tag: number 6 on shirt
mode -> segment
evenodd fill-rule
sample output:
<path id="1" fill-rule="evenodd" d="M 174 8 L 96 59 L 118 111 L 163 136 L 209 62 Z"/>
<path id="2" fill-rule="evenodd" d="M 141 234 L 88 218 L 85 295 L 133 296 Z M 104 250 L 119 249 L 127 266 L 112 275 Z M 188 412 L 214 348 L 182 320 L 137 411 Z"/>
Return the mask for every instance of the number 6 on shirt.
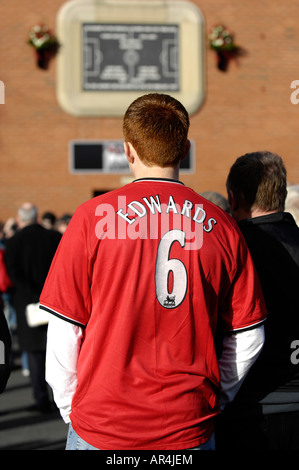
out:
<path id="1" fill-rule="evenodd" d="M 183 301 L 185 297 L 188 285 L 187 271 L 185 266 L 182 261 L 176 258 L 170 259 L 170 251 L 173 244 L 178 241 L 183 249 L 186 241 L 186 233 L 180 230 L 176 229 L 165 233 L 161 239 L 158 248 L 157 253 L 155 275 L 155 286 L 157 299 L 162 306 L 169 309 L 178 307 Z M 171 272 L 172 274 L 172 290 L 169 289 Z"/>

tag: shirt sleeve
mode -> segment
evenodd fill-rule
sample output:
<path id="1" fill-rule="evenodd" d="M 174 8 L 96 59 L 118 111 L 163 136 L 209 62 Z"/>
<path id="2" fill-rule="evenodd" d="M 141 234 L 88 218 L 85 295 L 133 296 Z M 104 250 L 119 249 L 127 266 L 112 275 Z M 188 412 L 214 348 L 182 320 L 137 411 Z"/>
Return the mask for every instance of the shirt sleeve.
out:
<path id="1" fill-rule="evenodd" d="M 89 241 L 92 234 L 89 233 L 90 220 L 81 205 L 75 212 L 62 238 L 53 260 L 40 297 L 40 307 L 75 324 L 83 327 L 87 324 L 90 314 L 91 306 L 90 287 L 92 271 L 92 266 L 89 247 Z"/>
<path id="2" fill-rule="evenodd" d="M 63 419 L 66 423 L 70 422 L 69 416 L 71 411 L 71 405 L 73 396 L 77 386 L 77 362 L 82 340 L 83 332 L 82 328 L 59 318 L 52 316 L 49 320 L 47 338 L 46 363 L 46 380 L 52 389 L 54 400 L 58 408 Z"/>
<path id="3" fill-rule="evenodd" d="M 260 325 L 255 328 L 238 332 L 225 336 L 223 343 L 223 350 L 218 362 L 220 374 L 220 404 L 223 409 L 225 404 L 232 401 L 240 388 L 247 374 L 261 352 L 263 347 L 265 338 L 264 331 L 264 326 Z"/>

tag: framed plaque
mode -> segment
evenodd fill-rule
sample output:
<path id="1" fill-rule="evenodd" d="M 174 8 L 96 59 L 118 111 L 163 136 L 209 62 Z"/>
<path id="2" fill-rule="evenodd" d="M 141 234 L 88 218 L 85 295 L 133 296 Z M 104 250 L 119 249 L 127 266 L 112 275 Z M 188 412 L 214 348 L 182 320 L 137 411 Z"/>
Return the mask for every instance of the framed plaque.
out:
<path id="1" fill-rule="evenodd" d="M 156 90 L 179 91 L 180 87 L 179 78 L 179 25 L 117 24 L 82 24 L 83 51 L 82 72 L 82 90 L 101 91 L 123 91 Z"/>
<path id="2" fill-rule="evenodd" d="M 122 116 L 131 102 L 142 94 L 156 92 L 171 94 L 182 102 L 190 114 L 196 112 L 203 102 L 205 93 L 204 72 L 204 20 L 200 11 L 193 3 L 180 1 L 140 0 L 72 0 L 64 3 L 57 15 L 57 35 L 61 45 L 57 59 L 57 98 L 60 105 L 65 111 L 76 116 Z"/>

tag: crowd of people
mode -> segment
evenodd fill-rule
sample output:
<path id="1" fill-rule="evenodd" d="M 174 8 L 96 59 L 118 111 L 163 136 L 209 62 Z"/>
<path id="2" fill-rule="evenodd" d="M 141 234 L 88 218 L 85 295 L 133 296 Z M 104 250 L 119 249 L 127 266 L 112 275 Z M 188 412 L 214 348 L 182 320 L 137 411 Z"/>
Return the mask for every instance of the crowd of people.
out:
<path id="1" fill-rule="evenodd" d="M 287 172 L 282 158 L 273 152 L 263 151 L 252 152 L 238 157 L 229 170 L 226 183 L 227 197 L 212 190 L 199 195 L 179 181 L 179 163 L 189 151 L 189 116 L 181 103 L 168 95 L 152 93 L 139 98 L 130 105 L 124 117 L 124 147 L 134 182 L 84 203 L 72 215 L 59 220 L 51 213 L 43 214 L 39 221 L 36 207 L 28 202 L 19 208 L 17 220 L 10 219 L 3 225 L 2 268 L 1 290 L 5 315 L 10 329 L 16 329 L 22 351 L 27 354 L 29 372 L 37 408 L 44 413 L 51 408 L 47 384 L 52 388 L 55 403 L 69 428 L 66 450 L 115 449 L 299 450 L 299 372 L 298 303 L 297 288 L 299 277 L 299 185 L 287 185 Z M 96 208 L 101 204 L 115 207 L 115 220 L 125 220 L 129 228 L 139 225 L 139 237 L 109 238 L 109 227 L 96 237 Z M 167 233 L 153 238 L 136 207 L 142 203 L 147 205 L 149 214 L 157 218 L 159 227 L 163 226 L 164 209 L 173 216 Z M 49 320 L 35 328 L 29 326 L 26 311 L 29 304 L 39 306 L 39 312 L 50 314 Z M 188 236 L 196 234 L 197 224 L 202 224 L 202 243 L 196 248 L 186 249 Z M 6 368 L 2 375 L 2 392 L 9 375 Z M 125 197 L 127 206 L 119 210 L 119 197 Z M 182 231 L 184 216 L 190 221 L 189 229 Z M 9 336 L 1 326 L 9 348 Z"/>
<path id="2" fill-rule="evenodd" d="M 58 219 L 53 212 L 46 212 L 40 216 L 37 207 L 31 203 L 24 203 L 18 209 L 16 216 L 8 219 L 1 225 L 0 252 L 0 281 L 1 305 L 8 328 L 10 339 L 6 351 L 10 350 L 10 355 L 6 365 L 10 365 L 11 370 L 14 366 L 15 356 L 11 346 L 17 343 L 17 348 L 21 355 L 21 365 L 23 375 L 30 376 L 35 402 L 34 409 L 44 412 L 52 411 L 53 405 L 45 379 L 45 358 L 47 325 L 43 325 L 33 328 L 29 326 L 26 316 L 26 306 L 37 303 L 48 271 L 53 257 L 61 237 L 71 219 L 71 215 L 67 214 Z"/>

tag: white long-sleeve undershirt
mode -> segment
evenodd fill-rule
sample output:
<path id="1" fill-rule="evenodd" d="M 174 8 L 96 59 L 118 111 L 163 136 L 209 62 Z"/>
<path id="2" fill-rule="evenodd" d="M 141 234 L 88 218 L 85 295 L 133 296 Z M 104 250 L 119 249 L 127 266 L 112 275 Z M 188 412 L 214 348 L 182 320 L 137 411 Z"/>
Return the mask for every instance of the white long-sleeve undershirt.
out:
<path id="1" fill-rule="evenodd" d="M 254 328 L 242 331 L 235 332 L 224 337 L 222 354 L 218 362 L 220 374 L 220 402 L 221 408 L 233 400 L 241 386 L 247 374 L 261 352 L 265 341 L 264 326 L 260 325 Z"/>
<path id="2" fill-rule="evenodd" d="M 66 423 L 70 422 L 69 416 L 71 411 L 71 402 L 77 386 L 77 364 L 83 333 L 82 328 L 52 315 L 48 325 L 47 341 L 46 364 L 46 380 L 52 389 L 54 400 L 58 408 L 63 419 Z"/>

